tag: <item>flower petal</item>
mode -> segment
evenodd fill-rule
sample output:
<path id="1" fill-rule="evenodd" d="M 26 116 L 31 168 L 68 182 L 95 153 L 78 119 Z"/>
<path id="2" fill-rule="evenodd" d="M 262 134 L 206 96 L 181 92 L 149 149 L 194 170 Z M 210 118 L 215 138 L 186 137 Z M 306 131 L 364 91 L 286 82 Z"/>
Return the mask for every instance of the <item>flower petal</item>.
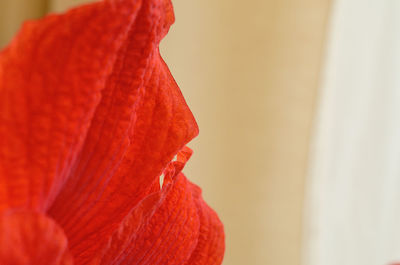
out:
<path id="1" fill-rule="evenodd" d="M 203 200 L 201 196 L 201 189 L 195 185 L 191 183 L 192 187 L 191 187 L 193 194 L 197 207 L 200 220 L 200 226 L 199 237 L 196 248 L 188 261 L 185 265 L 217 265 L 221 264 L 223 259 L 225 248 L 225 238 L 224 229 L 222 224 L 214 210 L 211 209 Z"/>
<path id="2" fill-rule="evenodd" d="M 43 215 L 31 212 L 16 212 L 12 213 L 5 213 L 0 216 L 0 264 L 5 265 L 58 265 L 72 265 L 73 261 L 68 251 L 67 240 L 61 228 L 51 219 Z"/>
<path id="3" fill-rule="evenodd" d="M 183 146 L 198 133 L 197 125 L 178 88 L 167 67 L 159 55 L 158 44 L 167 31 L 173 20 L 170 1 L 150 0 L 144 2 L 122 48 L 103 92 L 103 96 L 94 116 L 83 148 L 66 184 L 50 209 L 49 213 L 64 229 L 70 241 L 71 252 L 75 255 L 86 253 L 82 260 L 90 258 L 90 251 L 93 255 L 119 225 L 123 219 L 139 201 L 153 191 L 158 179 L 167 165 Z"/>
<path id="4" fill-rule="evenodd" d="M 200 196 L 200 189 L 188 181 L 180 172 L 173 180 L 169 178 L 168 183 L 164 186 L 162 191 L 151 195 L 141 202 L 125 219 L 110 239 L 105 248 L 94 264 L 122 264 L 181 265 L 185 264 L 208 265 L 221 265 L 224 248 L 224 235 L 222 225 L 217 216 L 204 202 Z"/>
<path id="5" fill-rule="evenodd" d="M 159 55 L 158 44 L 174 20 L 170 0 L 110 0 L 69 11 L 66 15 L 48 17 L 40 21 L 28 24 L 10 46 L 0 56 L 0 212 L 9 207 L 27 207 L 47 212 L 64 230 L 70 242 L 70 249 L 78 265 L 93 262 L 132 262 L 136 264 L 183 264 L 193 259 L 216 264 L 222 259 L 223 245 L 223 230 L 218 218 L 200 199 L 199 191 L 179 173 L 191 153 L 183 146 L 199 133 L 196 123 L 167 67 Z M 158 178 L 164 172 L 166 177 L 163 190 L 159 190 Z M 209 259 L 201 256 L 208 250 L 215 247 Z M 172 244 L 165 246 L 165 240 L 171 240 Z M 178 161 L 170 162 L 177 153 Z M 153 228 L 161 229 L 157 236 Z M 177 237 L 185 244 L 177 244 Z M 220 235 L 216 242 L 213 235 Z"/>
<path id="6" fill-rule="evenodd" d="M 21 31 L 8 47 L 0 53 L 0 213 L 9 207 L 30 208 L 43 211 L 47 209 L 70 174 L 81 148 L 95 110 L 101 98 L 101 92 L 110 73 L 119 50 L 125 38 L 140 5 L 140 1 L 107 1 L 81 7 L 62 15 L 52 15 L 40 20 L 28 22 L 24 25 Z"/>

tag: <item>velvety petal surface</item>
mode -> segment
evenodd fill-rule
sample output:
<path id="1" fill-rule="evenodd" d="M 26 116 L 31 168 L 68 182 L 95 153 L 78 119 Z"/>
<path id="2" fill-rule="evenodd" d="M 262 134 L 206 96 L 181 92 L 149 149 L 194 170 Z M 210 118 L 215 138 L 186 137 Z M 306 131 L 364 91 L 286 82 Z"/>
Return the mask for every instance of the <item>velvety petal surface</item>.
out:
<path id="1" fill-rule="evenodd" d="M 225 249 L 225 238 L 224 229 L 222 224 L 214 210 L 210 208 L 202 198 L 201 195 L 201 190 L 198 186 L 191 184 L 192 195 L 196 204 L 200 223 L 199 237 L 197 243 L 197 245 L 190 258 L 184 265 L 218 265 L 222 263 Z"/>
<path id="2" fill-rule="evenodd" d="M 180 172 L 192 152 L 184 146 L 198 133 L 197 125 L 178 87 L 159 53 L 158 46 L 174 19 L 171 2 L 167 0 L 110 0 L 77 8 L 62 15 L 51 15 L 41 20 L 27 23 L 11 44 L 0 53 L 0 214 L 19 209 L 30 209 L 36 213 L 34 218 L 44 219 L 62 230 L 68 240 L 69 250 L 77 264 L 220 264 L 224 249 L 223 228 L 217 216 L 201 199 L 199 188 L 190 183 Z M 159 179 L 164 175 L 164 185 L 160 190 Z"/>
<path id="3" fill-rule="evenodd" d="M 130 30 L 127 38 L 120 50 L 111 75 L 107 81 L 100 104 L 97 108 L 84 145 L 70 176 L 63 189 L 50 209 L 49 213 L 64 229 L 69 239 L 71 251 L 84 264 L 98 249 L 99 245 L 117 229 L 123 219 L 139 201 L 150 193 L 167 165 L 173 158 L 198 132 L 196 123 L 179 89 L 159 54 L 158 45 L 162 37 L 166 34 L 173 19 L 172 7 L 170 1 L 149 0 L 144 1 Z"/>
<path id="4" fill-rule="evenodd" d="M 5 265 L 72 265 L 72 258 L 68 252 L 67 239 L 61 228 L 51 219 L 43 215 L 27 211 L 23 212 L 6 212 L 0 215 L 0 264 Z"/>
<path id="5" fill-rule="evenodd" d="M 75 9 L 63 15 L 52 15 L 40 20 L 27 22 L 12 43 L 0 53 L 0 213 L 9 207 L 29 208 L 45 212 L 71 173 L 76 163 L 97 106 L 101 98 L 101 94 L 122 45 L 140 6 L 140 1 L 116 1 L 96 3 Z"/>
<path id="6" fill-rule="evenodd" d="M 200 188 L 188 181 L 180 171 L 190 156 L 190 150 L 185 148 L 178 155 L 177 160 L 169 164 L 165 172 L 165 178 L 162 190 L 151 194 L 144 199 L 130 212 L 110 238 L 102 250 L 98 254 L 93 264 L 133 264 L 148 265 L 152 264 L 179 265 L 189 264 L 204 265 L 216 265 L 221 264 L 224 251 L 224 234 L 223 227 L 217 215 L 202 201 Z"/>

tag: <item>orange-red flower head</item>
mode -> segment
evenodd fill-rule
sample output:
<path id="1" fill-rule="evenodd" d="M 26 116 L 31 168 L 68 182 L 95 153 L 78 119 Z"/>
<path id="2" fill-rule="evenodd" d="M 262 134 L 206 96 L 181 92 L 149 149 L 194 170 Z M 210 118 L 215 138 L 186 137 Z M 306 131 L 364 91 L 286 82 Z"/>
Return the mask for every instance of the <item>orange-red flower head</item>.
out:
<path id="1" fill-rule="evenodd" d="M 174 19 L 171 3 L 167 0 L 109 0 L 80 7 L 61 15 L 51 15 L 37 21 L 27 22 L 9 46 L 0 53 L 0 265 L 130 264 L 211 265 L 221 264 L 224 248 L 224 231 L 217 215 L 202 200 L 199 188 L 188 181 L 181 171 L 192 151 L 184 145 L 199 133 L 196 123 L 167 67 L 159 55 L 158 44 L 165 35 Z M 165 178 L 161 189 L 159 183 L 161 174 Z"/>

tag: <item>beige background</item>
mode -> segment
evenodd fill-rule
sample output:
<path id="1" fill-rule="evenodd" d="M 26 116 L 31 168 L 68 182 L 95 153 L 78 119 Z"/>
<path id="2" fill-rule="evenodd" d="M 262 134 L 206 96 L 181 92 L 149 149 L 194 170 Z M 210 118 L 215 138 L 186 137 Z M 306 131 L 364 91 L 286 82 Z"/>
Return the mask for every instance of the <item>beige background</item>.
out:
<path id="1" fill-rule="evenodd" d="M 246 1 L 224 0 L 200 0 L 196 1 L 173 0 L 177 21 L 162 44 L 162 52 L 200 125 L 200 136 L 190 145 L 196 151 L 185 171 L 190 179 L 202 186 L 206 200 L 216 209 L 225 225 L 228 240 L 224 265 L 300 265 L 301 249 L 303 200 L 308 148 L 325 31 L 331 0 L 250 0 Z M 3 46 L 24 18 L 41 16 L 48 8 L 59 11 L 84 1 L 74 0 L 57 0 L 46 3 L 38 0 L 1 0 L 0 5 L 0 41 Z"/>

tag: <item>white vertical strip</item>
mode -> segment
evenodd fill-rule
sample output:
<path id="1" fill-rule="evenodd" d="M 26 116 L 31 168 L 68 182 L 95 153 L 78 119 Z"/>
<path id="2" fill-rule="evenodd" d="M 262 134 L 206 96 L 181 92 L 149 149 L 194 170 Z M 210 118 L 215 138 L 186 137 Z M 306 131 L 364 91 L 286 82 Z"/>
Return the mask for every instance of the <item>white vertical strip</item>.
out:
<path id="1" fill-rule="evenodd" d="M 334 6 L 327 49 L 325 69 L 321 86 L 307 190 L 304 245 L 305 245 L 303 265 L 383 265 L 400 259 L 400 0 L 337 0 Z"/>

